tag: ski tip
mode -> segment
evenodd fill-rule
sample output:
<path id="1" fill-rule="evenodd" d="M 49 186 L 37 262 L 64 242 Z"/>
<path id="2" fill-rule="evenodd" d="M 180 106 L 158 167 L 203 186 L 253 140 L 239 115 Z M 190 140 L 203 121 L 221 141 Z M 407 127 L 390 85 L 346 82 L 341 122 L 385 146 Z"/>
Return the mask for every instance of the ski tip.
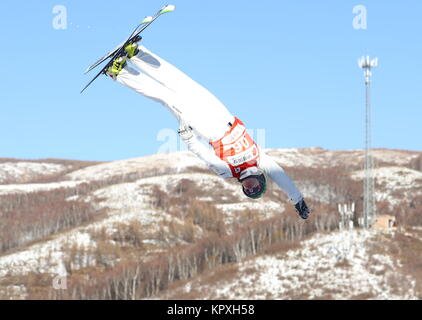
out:
<path id="1" fill-rule="evenodd" d="M 175 5 L 171 5 L 169 4 L 162 8 L 160 12 L 161 14 L 174 11 L 175 9 Z"/>
<path id="2" fill-rule="evenodd" d="M 141 24 L 144 24 L 152 22 L 153 18 L 154 17 L 148 16 L 146 17 L 145 17 L 143 21 L 142 20 Z"/>
<path id="3" fill-rule="evenodd" d="M 80 92 L 81 95 L 86 89 L 87 89 L 89 85 L 85 86 Z"/>

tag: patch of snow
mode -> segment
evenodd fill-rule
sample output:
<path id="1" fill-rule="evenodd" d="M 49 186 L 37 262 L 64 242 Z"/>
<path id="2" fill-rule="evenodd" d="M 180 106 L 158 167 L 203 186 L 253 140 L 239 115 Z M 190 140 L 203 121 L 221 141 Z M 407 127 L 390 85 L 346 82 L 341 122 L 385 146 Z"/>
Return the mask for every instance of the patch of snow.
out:
<path id="1" fill-rule="evenodd" d="M 255 202 L 250 201 L 246 202 L 247 201 L 237 203 L 219 204 L 215 205 L 216 208 L 221 209 L 224 213 L 230 212 L 243 211 L 248 209 L 250 210 L 267 212 L 272 211 L 276 211 L 281 214 L 285 209 L 284 205 L 277 202 L 264 200 L 265 199 L 260 199 L 260 201 L 253 201 Z"/>
<path id="2" fill-rule="evenodd" d="M 373 157 L 374 157 L 376 162 L 385 162 L 392 163 L 396 165 L 403 165 L 401 166 L 407 165 L 413 160 L 417 158 L 421 153 L 419 152 L 401 150 L 385 149 L 374 149 L 372 152 Z"/>
<path id="3" fill-rule="evenodd" d="M 3 277 L 7 275 L 15 275 L 33 273 L 47 273 L 59 275 L 63 274 L 63 259 L 64 257 L 63 248 L 71 246 L 75 244 L 82 246 L 95 246 L 95 243 L 91 241 L 90 236 L 83 232 L 75 231 L 73 232 L 69 232 L 54 239 L 33 245 L 26 249 L 13 253 L 5 255 L 0 257 L 0 277 Z"/>
<path id="4" fill-rule="evenodd" d="M 85 183 L 85 181 L 64 181 L 62 182 L 49 183 L 35 184 L 20 184 L 0 185 L 0 195 L 9 194 L 25 193 L 43 191 L 49 191 L 62 188 L 73 188 L 81 184 Z"/>
<path id="5" fill-rule="evenodd" d="M 366 245 L 375 238 L 376 232 L 364 230 L 350 230 L 352 231 L 335 232 L 328 234 L 317 234 L 312 238 L 303 242 L 301 248 L 288 251 L 284 253 L 262 256 L 246 260 L 238 264 L 238 272 L 228 280 L 207 284 L 200 288 L 190 285 L 201 294 L 200 299 L 238 299 L 242 300 L 259 299 L 289 299 L 293 298 L 310 299 L 329 297 L 336 299 L 350 299 L 355 297 L 364 296 L 375 299 L 418 299 L 415 283 L 410 277 L 401 276 L 400 281 L 406 281 L 408 285 L 407 291 L 397 292 L 396 288 L 391 287 L 389 280 L 392 277 L 400 277 L 397 270 L 398 264 L 388 256 L 378 254 L 371 257 Z"/>
<path id="6" fill-rule="evenodd" d="M 5 182 L 10 183 L 24 183 L 29 181 L 32 179 L 50 175 L 59 173 L 67 169 L 69 167 L 61 164 L 46 163 L 30 162 L 21 161 L 17 162 L 8 162 L 0 163 L 0 184 Z"/>
<path id="7" fill-rule="evenodd" d="M 355 167 L 360 164 L 363 169 L 364 161 L 364 154 L 363 150 L 343 150 L 339 151 L 322 149 L 323 148 L 308 148 L 304 149 L 268 149 L 264 151 L 275 158 L 280 165 L 290 167 L 305 166 L 303 167 L 327 168 L 337 166 Z M 408 165 L 421 154 L 420 152 L 397 150 L 385 149 L 374 149 L 372 154 L 376 162 L 387 162 L 396 165 Z"/>
<path id="8" fill-rule="evenodd" d="M 21 300 L 26 299 L 27 295 L 27 290 L 25 286 L 23 285 L 9 285 L 11 286 L 4 287 L 0 287 L 0 299 L 4 299 L 5 296 L 11 300 Z"/>
<path id="9" fill-rule="evenodd" d="M 405 199 L 410 199 L 415 196 L 422 193 L 422 172 L 404 167 L 391 166 L 393 167 L 389 167 L 373 168 L 373 176 L 377 184 L 381 185 L 381 187 L 375 187 L 375 194 L 377 201 L 388 200 L 392 206 Z M 351 173 L 351 178 L 357 180 L 362 180 L 365 176 L 364 169 Z M 396 196 L 399 191 L 400 197 Z"/>
<path id="10" fill-rule="evenodd" d="M 405 167 L 392 166 L 390 167 L 373 168 L 373 174 L 378 183 L 386 183 L 388 188 L 393 188 L 397 186 L 402 187 L 412 187 L 416 183 L 422 184 L 422 172 L 415 170 L 410 169 Z M 357 179 L 362 180 L 365 175 L 365 170 L 361 170 L 352 173 L 351 176 L 353 179 Z"/>
<path id="11" fill-rule="evenodd" d="M 188 167 L 195 166 L 203 168 L 206 168 L 205 164 L 193 154 L 187 151 L 182 152 L 168 153 L 162 153 L 144 157 L 125 160 L 114 161 L 106 163 L 95 165 L 72 172 L 64 176 L 68 179 L 73 180 L 102 180 L 116 176 L 122 176 L 132 174 L 130 173 L 147 174 L 156 171 L 158 172 L 163 169 L 172 170 L 176 173 L 179 173 Z"/>

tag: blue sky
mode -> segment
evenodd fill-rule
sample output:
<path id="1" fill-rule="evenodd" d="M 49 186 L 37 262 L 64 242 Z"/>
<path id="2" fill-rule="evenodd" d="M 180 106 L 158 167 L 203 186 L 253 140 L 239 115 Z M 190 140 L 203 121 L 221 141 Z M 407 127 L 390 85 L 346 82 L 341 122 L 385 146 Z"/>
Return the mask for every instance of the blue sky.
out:
<path id="1" fill-rule="evenodd" d="M 261 1 L 173 0 L 176 11 L 161 18 L 144 33 L 144 45 L 171 62 L 214 93 L 228 108 L 252 129 L 266 129 L 265 147 L 273 148 L 320 147 L 330 149 L 356 149 L 364 147 L 364 91 L 363 74 L 357 64 L 357 58 L 366 54 L 379 57 L 379 67 L 374 70 L 372 99 L 373 111 L 373 147 L 422 150 L 422 61 L 421 23 L 422 5 L 420 1 L 331 0 Z M 20 1 L 0 1 L 2 16 L 0 21 L 2 74 L 0 78 L 1 98 L 0 157 L 29 158 L 59 158 L 93 160 L 116 160 L 156 153 L 164 142 L 157 139 L 157 134 L 164 128 L 177 129 L 177 123 L 165 108 L 101 76 L 82 96 L 78 93 L 94 74 L 82 75 L 87 66 L 126 37 L 142 18 L 155 12 L 166 3 L 155 0 L 127 1 L 116 4 L 99 0 L 83 1 L 34 0 Z M 56 4 L 67 7 L 68 29 L 59 31 L 53 28 L 53 8 Z M 364 4 L 367 9 L 367 30 L 353 29 L 353 7 Z"/>

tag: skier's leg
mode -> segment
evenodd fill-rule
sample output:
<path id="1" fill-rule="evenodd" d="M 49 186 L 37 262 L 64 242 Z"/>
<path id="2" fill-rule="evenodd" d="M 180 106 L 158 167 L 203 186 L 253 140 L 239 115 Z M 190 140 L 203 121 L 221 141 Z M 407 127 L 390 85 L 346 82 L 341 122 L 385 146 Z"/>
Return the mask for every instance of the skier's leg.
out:
<path id="1" fill-rule="evenodd" d="M 144 47 L 140 45 L 138 53 L 129 60 L 132 63 L 141 70 L 149 75 L 170 89 L 179 93 L 203 100 L 206 99 L 213 102 L 215 104 L 213 112 L 228 112 L 225 106 L 211 93 L 208 90 L 192 79 L 183 72 L 168 62 Z"/>
<path id="2" fill-rule="evenodd" d="M 217 117 L 211 117 L 198 113 L 196 106 L 191 104 L 193 102 L 181 99 L 179 95 L 165 87 L 150 77 L 126 65 L 118 75 L 116 81 L 144 96 L 160 103 L 167 107 L 171 111 L 178 121 L 188 123 L 194 129 L 195 133 L 207 141 L 214 141 L 222 137 L 229 129 L 228 122 L 233 121 L 232 119 L 221 119 Z"/>
<path id="3" fill-rule="evenodd" d="M 180 94 L 170 89 L 148 76 L 130 67 L 123 58 L 118 58 L 113 63 L 112 67 L 109 68 L 108 74 L 122 84 L 149 98 L 159 102 L 167 107 L 176 117 L 179 121 L 182 119 L 192 127 L 199 136 L 208 141 L 213 141 L 222 137 L 229 129 L 229 122 L 234 123 L 234 117 L 223 107 L 225 112 L 222 113 L 214 112 L 215 106 L 214 102 L 204 98 L 198 99 L 193 99 L 192 95 Z"/>
<path id="4" fill-rule="evenodd" d="M 141 70 L 149 75 L 170 89 L 181 94 L 189 95 L 194 98 L 196 97 L 201 100 L 206 99 L 213 102 L 215 104 L 213 112 L 227 112 L 226 107 L 212 94 L 205 88 L 192 79 L 180 70 L 168 62 L 144 47 L 140 45 L 138 53 L 129 60 L 132 63 Z"/>
<path id="5" fill-rule="evenodd" d="M 185 114 L 189 114 L 191 119 L 195 119 L 190 124 L 201 136 L 210 141 L 216 140 L 222 137 L 228 129 L 228 122 L 233 123 L 234 118 L 223 104 L 212 94 L 206 89 L 193 80 L 181 71 L 166 61 L 142 46 L 140 46 L 137 54 L 130 59 L 134 65 L 161 83 L 168 88 L 177 93 L 179 97 L 183 100 L 180 106 Z"/>
<path id="6" fill-rule="evenodd" d="M 147 75 L 140 72 L 126 65 L 117 76 L 115 80 L 125 86 L 131 89 L 144 96 L 160 103 L 165 106 L 174 114 L 176 118 L 180 121 L 182 114 L 180 110 L 176 107 L 177 103 L 177 98 L 176 94 L 167 88 L 163 86 Z"/>
<path id="7" fill-rule="evenodd" d="M 184 92 L 188 91 L 190 92 L 199 85 L 189 77 L 187 75 L 171 64 L 157 55 L 153 53 L 143 46 L 139 46 L 139 52 L 129 60 L 132 63 L 137 67 L 170 89 L 179 92 Z"/>

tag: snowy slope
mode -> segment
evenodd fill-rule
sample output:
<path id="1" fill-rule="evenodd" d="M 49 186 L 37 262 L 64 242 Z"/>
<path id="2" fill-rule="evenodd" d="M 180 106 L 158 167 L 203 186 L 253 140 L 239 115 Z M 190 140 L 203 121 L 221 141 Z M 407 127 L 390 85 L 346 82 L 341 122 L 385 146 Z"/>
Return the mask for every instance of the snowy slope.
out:
<path id="1" fill-rule="evenodd" d="M 98 189 L 87 196 L 80 197 L 81 200 L 90 201 L 94 199 L 100 199 L 96 205 L 100 208 L 108 208 L 108 213 L 105 219 L 91 224 L 87 227 L 76 228 L 50 240 L 34 245 L 22 251 L 8 255 L 0 256 L 0 277 L 7 273 L 15 275 L 31 272 L 47 272 L 55 274 L 63 268 L 63 256 L 61 252 L 64 246 L 70 247 L 74 245 L 89 244 L 95 246 L 95 242 L 91 242 L 89 232 L 105 227 L 113 230 L 115 223 L 130 223 L 135 220 L 147 228 L 147 232 L 154 233 L 159 222 L 165 219 L 171 220 L 175 219 L 156 209 L 151 206 L 153 195 L 151 187 L 155 185 L 163 191 L 168 192 L 184 178 L 194 182 L 199 186 L 210 190 L 214 188 L 227 189 L 228 193 L 242 197 L 241 191 L 230 183 L 215 176 L 207 174 L 196 173 L 194 174 L 176 174 L 140 179 L 134 182 L 117 184 Z M 71 187 L 83 182 L 75 181 L 67 181 L 59 183 L 28 185 L 10 185 L 0 186 L 0 193 L 25 192 L 45 190 L 50 190 L 61 187 Z M 238 210 L 237 206 L 233 204 L 231 210 Z M 87 175 L 79 175 L 80 178 L 87 178 Z M 77 197 L 71 197 L 72 201 Z"/>
<path id="2" fill-rule="evenodd" d="M 376 241 L 377 231 L 355 231 L 334 232 L 329 234 L 319 234 L 308 240 L 303 242 L 301 248 L 277 254 L 267 255 L 249 259 L 236 265 L 235 273 L 229 277 L 224 277 L 224 272 L 216 279 L 211 273 L 194 279 L 169 292 L 166 292 L 156 297 L 162 299 L 172 299 L 178 296 L 192 295 L 199 299 L 352 299 L 366 298 L 375 299 L 418 299 L 415 289 L 415 280 L 408 276 L 402 275 L 398 269 L 401 261 L 395 261 L 387 255 L 378 254 L 371 256 L 368 247 L 372 241 Z M 397 288 L 388 281 L 392 277 L 398 278 L 404 290 L 397 292 Z M 207 277 L 216 280 L 211 282 L 206 281 Z"/>
<path id="3" fill-rule="evenodd" d="M 175 153 L 163 153 L 144 157 L 110 162 L 92 166 L 69 173 L 63 178 L 73 180 L 102 180 L 117 176 L 124 176 L 133 173 L 143 174 L 158 173 L 162 170 L 171 170 L 176 173 L 188 167 L 198 166 L 196 167 L 206 168 L 205 164 L 189 152 L 179 152 Z"/>
<path id="4" fill-rule="evenodd" d="M 376 182 L 375 195 L 377 200 L 380 201 L 384 200 L 388 201 L 393 205 L 398 203 L 403 200 L 410 199 L 418 195 L 422 194 L 422 172 L 402 167 L 394 166 L 392 167 L 387 167 L 375 168 L 373 171 L 373 176 Z M 352 172 L 351 176 L 353 179 L 360 180 L 364 179 L 365 173 L 363 170 Z"/>
<path id="5" fill-rule="evenodd" d="M 38 178 L 55 174 L 62 172 L 69 167 L 61 164 L 45 163 L 27 162 L 23 161 L 21 162 L 8 162 L 0 163 L 0 184 L 5 183 L 24 183 L 30 181 L 35 178 Z"/>
<path id="6" fill-rule="evenodd" d="M 30 246 L 13 253 L 0 256 L 0 277 L 7 275 L 16 275 L 42 272 L 60 275 L 66 274 L 64 263 L 65 256 L 63 250 L 74 246 L 95 248 L 96 243 L 91 237 L 91 233 L 104 227 L 113 230 L 116 223 L 130 223 L 134 221 L 139 221 L 142 225 L 155 229 L 157 223 L 169 217 L 161 212 L 152 209 L 150 205 L 150 196 L 131 192 L 132 190 L 126 186 L 120 184 L 118 198 L 125 194 L 135 200 L 132 205 L 120 198 L 119 205 L 113 203 L 113 190 L 109 189 L 115 186 L 100 189 L 93 193 L 91 197 L 110 195 L 106 202 L 98 204 L 101 207 L 111 206 L 105 218 L 85 226 L 78 227 L 64 233 L 51 237 L 47 240 Z"/>
<path id="7" fill-rule="evenodd" d="M 122 183 L 104 187 L 94 191 L 89 196 L 72 196 L 69 200 L 78 199 L 91 202 L 95 199 L 96 206 L 107 209 L 107 216 L 100 221 L 95 222 L 86 227 L 76 228 L 47 241 L 33 245 L 21 251 L 7 255 L 0 256 L 0 277 L 6 274 L 13 275 L 25 274 L 33 272 L 45 272 L 55 274 L 62 274 L 65 256 L 61 253 L 64 247 L 87 245 L 96 247 L 90 236 L 91 233 L 104 227 L 111 231 L 116 229 L 115 225 L 121 223 L 129 224 L 136 221 L 146 228 L 143 232 L 152 234 L 156 231 L 159 224 L 164 220 L 173 221 L 177 219 L 166 214 L 160 210 L 154 209 L 151 205 L 153 198 L 152 186 L 156 186 L 168 194 L 181 180 L 188 180 L 194 182 L 200 189 L 211 192 L 216 189 L 223 190 L 237 198 L 239 202 L 226 204 L 216 204 L 226 215 L 227 224 L 231 223 L 234 214 L 247 208 L 260 213 L 263 218 L 269 217 L 273 214 L 279 214 L 284 211 L 284 206 L 278 203 L 261 199 L 257 202 L 251 201 L 241 201 L 244 197 L 240 189 L 235 185 L 214 175 L 199 173 L 179 173 L 181 174 L 165 175 L 155 177 L 139 179 L 134 182 Z M 0 193 L 20 192 L 38 190 L 49 190 L 60 187 L 73 186 L 83 182 L 77 181 L 65 181 L 60 183 L 33 185 L 0 186 Z M 93 171 L 78 172 L 78 178 L 87 179 Z M 115 162 L 110 168 L 119 170 L 121 162 L 114 168 Z"/>
<path id="8" fill-rule="evenodd" d="M 48 183 L 36 184 L 14 184 L 0 185 L 0 195 L 9 194 L 20 194 L 32 192 L 43 191 L 52 191 L 56 189 L 65 188 L 73 188 L 87 181 L 63 181 L 61 182 Z"/>
<path id="9" fill-rule="evenodd" d="M 352 167 L 359 166 L 363 167 L 364 161 L 364 154 L 363 150 L 357 150 L 335 151 L 318 148 L 309 148 L 305 149 L 267 149 L 266 152 L 270 155 L 276 157 L 279 163 L 284 166 L 291 167 L 303 166 L 306 167 L 313 167 L 328 168 L 337 166 Z M 415 159 L 421 156 L 421 152 L 385 149 L 375 149 L 372 154 L 374 158 L 375 164 L 382 162 L 401 166 L 408 165 Z"/>
<path id="10" fill-rule="evenodd" d="M 268 197 L 255 201 L 245 198 L 238 184 L 234 181 L 220 179 L 190 152 L 179 152 L 169 154 L 160 154 L 139 158 L 96 164 L 68 173 L 53 183 L 24 184 L 32 179 L 68 171 L 68 166 L 53 163 L 17 162 L 0 162 L 0 195 L 11 194 L 22 194 L 35 191 L 52 191 L 61 188 L 74 188 L 81 184 L 96 181 L 109 181 L 104 185 L 86 195 L 72 197 L 67 200 L 77 199 L 87 201 L 107 210 L 106 215 L 95 222 L 69 230 L 0 257 L 0 276 L 43 273 L 60 274 L 65 273 L 63 249 L 74 245 L 92 247 L 97 246 L 91 232 L 104 228 L 115 230 L 122 223 L 139 222 L 148 236 L 145 242 L 154 241 L 153 235 L 162 221 L 172 221 L 179 224 L 186 223 L 152 206 L 154 199 L 154 186 L 169 194 L 182 180 L 189 180 L 206 195 L 196 200 L 214 204 L 224 214 L 227 224 L 232 223 L 240 213 L 248 209 L 261 218 L 267 218 L 283 212 L 289 204 Z M 358 296 L 370 290 L 376 298 L 415 298 L 414 292 L 393 292 L 384 278 L 378 275 L 384 269 L 389 272 L 396 269 L 397 262 L 385 256 L 375 257 L 380 261 L 373 270 L 368 265 L 366 246 L 376 236 L 372 233 L 354 231 L 342 234 L 319 235 L 305 242 L 302 248 L 287 253 L 258 257 L 239 265 L 239 271 L 231 283 L 221 283 L 201 289 L 209 294 L 200 297 L 209 298 L 288 298 L 300 291 L 303 297 L 314 298 L 327 294 L 334 298 L 344 299 Z M 396 150 L 375 150 L 375 156 L 378 161 L 392 164 L 375 170 L 376 181 L 382 186 L 375 192 L 379 200 L 385 199 L 394 204 L 398 201 L 397 192 L 409 198 L 422 192 L 422 172 L 406 167 L 422 153 Z M 363 150 L 337 151 L 311 148 L 307 149 L 288 149 L 266 150 L 282 165 L 288 167 L 329 168 L 335 165 L 352 168 L 351 177 L 359 181 L 364 175 L 359 169 L 363 163 Z M 302 180 L 297 184 L 308 199 L 328 203 L 333 196 L 330 186 Z M 236 281 L 242 284 L 241 290 L 235 285 Z M 192 287 L 201 286 L 192 282 Z M 219 191 L 218 199 L 213 195 Z M 346 259 L 353 267 L 347 266 Z M 113 182 L 115 177 L 121 177 Z"/>

